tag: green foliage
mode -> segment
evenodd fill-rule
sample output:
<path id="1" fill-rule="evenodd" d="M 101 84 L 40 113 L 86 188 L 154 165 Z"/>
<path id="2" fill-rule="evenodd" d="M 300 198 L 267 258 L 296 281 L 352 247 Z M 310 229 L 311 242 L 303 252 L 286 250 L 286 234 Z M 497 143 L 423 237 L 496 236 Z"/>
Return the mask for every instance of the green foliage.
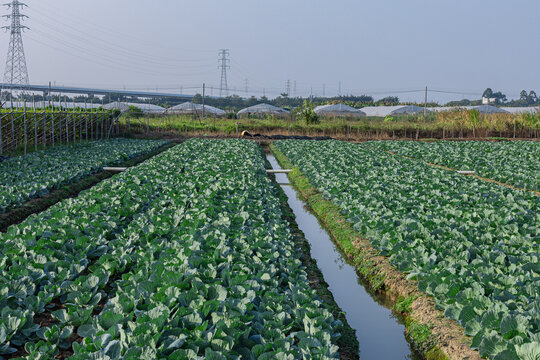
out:
<path id="1" fill-rule="evenodd" d="M 540 130 L 540 112 L 535 112 L 537 113 L 526 113 L 522 114 L 522 119 L 523 123 L 531 129 Z"/>
<path id="2" fill-rule="evenodd" d="M 370 146 L 387 151 L 459 170 L 473 170 L 480 176 L 522 188 L 540 191 L 540 170 L 538 166 L 538 159 L 540 159 L 540 143 L 535 141 L 487 142 L 483 141 L 449 142 L 439 141 L 430 143 L 420 142 L 386 141 L 384 142 L 371 142 Z"/>
<path id="3" fill-rule="evenodd" d="M 479 111 L 474 109 L 470 109 L 468 112 L 469 120 L 473 128 L 478 128 L 480 124 L 480 115 L 481 115 Z"/>
<path id="4" fill-rule="evenodd" d="M 138 107 L 132 105 L 130 106 L 129 106 L 127 111 L 125 114 L 125 116 L 131 117 L 137 119 L 142 117 L 145 115 L 142 109 Z"/>
<path id="5" fill-rule="evenodd" d="M 540 220 L 540 203 L 536 194 L 519 191 L 431 166 L 419 160 L 390 155 L 380 143 L 363 143 L 359 145 L 335 141 L 279 141 L 274 144 L 309 180 L 314 187 L 341 209 L 355 229 L 383 254 L 388 257 L 395 268 L 418 280 L 419 290 L 434 297 L 437 307 L 445 310 L 445 315 L 459 323 L 472 338 L 472 346 L 479 349 L 481 354 L 499 358 L 512 354 L 533 349 L 538 339 L 538 279 L 540 258 L 538 252 L 538 224 Z M 427 329 L 418 327 L 418 338 L 429 338 Z M 526 148 L 530 143 L 522 142 L 513 146 Z M 511 155 L 505 159 L 520 165 Z M 404 143 L 395 143 L 391 146 L 397 147 Z"/>
<path id="6" fill-rule="evenodd" d="M 384 118 L 384 122 L 387 123 L 394 122 L 395 118 L 391 116 L 387 116 Z"/>
<path id="7" fill-rule="evenodd" d="M 425 349 L 432 349 L 436 344 L 436 340 L 433 335 L 429 326 L 425 324 L 422 324 L 416 321 L 408 321 L 407 326 L 407 336 L 413 339 L 416 344 L 421 347 Z"/>
<path id="8" fill-rule="evenodd" d="M 412 295 L 406 298 L 402 297 L 399 298 L 394 307 L 394 310 L 401 313 L 407 313 L 411 311 L 411 307 L 412 303 L 421 295 Z"/>
<path id="9" fill-rule="evenodd" d="M 101 170 L 104 166 L 116 164 L 152 151 L 166 143 L 162 141 L 137 140 L 131 139 L 112 139 L 60 146 L 15 157 L 11 157 L 4 161 L 0 162 L 0 213 L 22 204 L 30 199 L 44 196 L 52 189 L 58 188 L 65 184 L 75 181 Z"/>
<path id="10" fill-rule="evenodd" d="M 493 92 L 492 88 L 487 88 L 484 92 L 482 96 L 484 98 L 495 99 L 495 104 L 499 105 L 508 101 L 506 96 L 500 92 Z"/>
<path id="11" fill-rule="evenodd" d="M 0 302 L 0 348 L 4 352 L 27 343 L 26 350 L 34 358 L 55 358 L 60 349 L 73 348 L 73 359 L 103 358 L 118 359 L 208 359 L 255 358 L 259 359 L 338 358 L 336 342 L 342 325 L 311 288 L 287 222 L 282 219 L 281 204 L 274 185 L 267 176 L 259 147 L 251 141 L 190 140 L 165 152 L 138 166 L 104 181 L 78 197 L 61 203 L 0 234 L 1 267 Z M 37 321 L 50 315 L 56 320 L 39 326 Z M 85 338 L 74 342 L 74 333 Z"/>
<path id="12" fill-rule="evenodd" d="M 306 100 L 301 107 L 295 109 L 294 114 L 295 112 L 295 117 L 301 120 L 306 125 L 313 125 L 319 123 L 319 116 L 315 113 L 313 103 Z"/>

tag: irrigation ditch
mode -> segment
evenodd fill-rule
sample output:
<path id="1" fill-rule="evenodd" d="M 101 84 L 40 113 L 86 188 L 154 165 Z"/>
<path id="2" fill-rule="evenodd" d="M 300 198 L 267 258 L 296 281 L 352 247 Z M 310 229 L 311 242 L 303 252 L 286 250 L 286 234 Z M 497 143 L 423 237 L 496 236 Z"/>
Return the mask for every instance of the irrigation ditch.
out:
<path id="1" fill-rule="evenodd" d="M 470 348 L 471 339 L 464 335 L 464 329 L 453 321 L 445 318 L 443 313 L 435 308 L 435 304 L 432 298 L 420 292 L 415 281 L 406 279 L 405 275 L 397 271 L 390 263 L 388 259 L 382 256 L 370 243 L 354 230 L 341 213 L 339 208 L 324 198 L 310 183 L 297 168 L 293 169 L 292 165 L 284 155 L 271 144 L 270 149 L 280 166 L 293 170 L 289 175 L 292 186 L 330 235 L 348 263 L 354 266 L 356 272 L 370 292 L 385 299 L 384 305 L 391 308 L 397 316 L 396 322 L 404 318 L 405 330 L 405 336 L 415 351 L 427 360 L 456 359 L 480 359 L 479 353 Z M 390 341 L 385 341 L 383 346 L 390 347 Z M 327 250 L 322 256 L 330 256 Z M 359 338 L 361 350 L 363 342 Z M 363 305 L 358 303 L 357 308 Z M 350 286 L 346 291 L 351 291 Z"/>
<path id="2" fill-rule="evenodd" d="M 285 174 L 275 174 L 275 179 L 286 198 L 287 205 L 291 210 L 299 230 L 305 238 L 309 245 L 307 251 L 316 267 L 320 270 L 322 277 L 337 306 L 344 311 L 343 317 L 353 330 L 359 344 L 359 355 L 361 359 L 402 359 L 419 360 L 423 358 L 407 341 L 405 335 L 405 317 L 391 310 L 391 299 L 381 292 L 371 291 L 368 285 L 357 273 L 354 266 L 334 243 L 329 235 L 314 215 L 306 208 L 305 203 L 301 200 Z M 273 170 L 282 169 L 273 154 L 266 154 L 267 160 Z M 347 338 L 351 334 L 344 334 Z"/>

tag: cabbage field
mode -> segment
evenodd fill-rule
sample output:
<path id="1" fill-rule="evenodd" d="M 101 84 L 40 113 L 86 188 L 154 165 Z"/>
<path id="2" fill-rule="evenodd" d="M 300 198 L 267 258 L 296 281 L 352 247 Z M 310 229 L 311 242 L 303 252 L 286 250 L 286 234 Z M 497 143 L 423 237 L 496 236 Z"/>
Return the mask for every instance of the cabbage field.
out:
<path id="1" fill-rule="evenodd" d="M 335 141 L 320 142 L 288 140 L 275 142 L 275 146 L 293 163 L 326 198 L 339 206 L 357 231 L 374 245 L 398 270 L 407 274 L 410 279 L 417 279 L 420 290 L 434 297 L 437 305 L 450 318 L 462 325 L 466 334 L 472 337 L 472 346 L 483 356 L 499 359 L 540 359 L 540 197 L 532 192 L 520 191 L 431 166 L 419 159 L 459 168 L 470 167 L 484 176 L 529 188 L 538 188 L 539 143 L 461 143 L 457 145 L 450 143 L 421 144 L 410 142 L 369 143 L 360 145 Z M 387 150 L 417 158 L 391 155 Z"/>
<path id="2" fill-rule="evenodd" d="M 255 143 L 241 140 L 191 140 L 166 151 L 139 165 L 104 181 L 73 199 L 67 199 L 0 234 L 0 357 L 24 356 L 34 359 L 60 358 L 81 359 L 329 359 L 339 357 L 336 342 L 342 327 L 311 287 L 294 244 L 288 222 L 283 220 L 276 186 L 267 176 L 261 151 Z"/>
<path id="3" fill-rule="evenodd" d="M 99 171 L 105 166 L 115 165 L 124 161 L 153 151 L 167 142 L 161 141 L 125 139 L 119 139 L 93 141 L 70 145 L 63 145 L 24 155 L 10 158 L 0 162 L 0 214 L 8 209 L 21 205 L 29 199 L 46 195 L 50 190 L 77 180 Z"/>
<path id="4" fill-rule="evenodd" d="M 371 146 L 398 154 L 422 160 L 427 162 L 445 166 L 458 170 L 473 170 L 480 176 L 525 189 L 540 191 L 540 141 L 521 141 L 499 142 L 473 141 L 449 142 L 439 141 L 430 143 L 424 142 L 402 141 L 379 141 L 377 142 L 369 142 L 364 146 Z"/>

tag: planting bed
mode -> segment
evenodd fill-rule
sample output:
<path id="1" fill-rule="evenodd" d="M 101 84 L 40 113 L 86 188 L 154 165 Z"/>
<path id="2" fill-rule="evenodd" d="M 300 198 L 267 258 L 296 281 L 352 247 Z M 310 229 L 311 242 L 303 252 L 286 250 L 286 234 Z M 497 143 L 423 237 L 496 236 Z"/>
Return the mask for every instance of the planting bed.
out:
<path id="1" fill-rule="evenodd" d="M 537 359 L 540 354 L 540 307 L 538 290 L 540 286 L 539 250 L 540 242 L 540 198 L 532 193 L 518 191 L 436 168 L 416 160 L 391 155 L 379 147 L 370 145 L 362 146 L 340 142 L 280 141 L 274 144 L 307 178 L 324 196 L 338 206 L 359 234 L 368 239 L 400 271 L 417 280 L 420 289 L 435 299 L 437 307 L 444 310 L 446 316 L 457 321 L 472 338 L 472 347 L 479 350 L 481 355 L 499 359 Z"/>
<path id="2" fill-rule="evenodd" d="M 151 152 L 167 142 L 157 141 L 126 139 L 112 139 L 69 145 L 59 146 L 20 156 L 10 158 L 0 163 L 0 214 L 21 205 L 30 199 L 40 197 L 61 186 L 81 179 L 101 170 L 104 166 L 117 164 L 129 159 Z"/>
<path id="3" fill-rule="evenodd" d="M 475 141 L 459 142 L 450 142 L 440 141 L 428 143 L 424 142 L 401 141 L 366 142 L 363 146 L 387 150 L 394 153 L 422 160 L 427 162 L 445 166 L 458 170 L 470 170 L 475 171 L 477 175 L 528 190 L 540 191 L 540 142 L 536 141 L 479 142 Z"/>
<path id="4" fill-rule="evenodd" d="M 260 149 L 255 143 L 237 140 L 229 141 L 191 140 L 101 183 L 74 199 L 66 200 L 0 234 L 0 356 L 8 357 L 95 359 L 231 359 L 240 357 L 262 359 L 339 358 L 337 343 L 343 326 L 311 287 L 287 222 L 283 219 L 277 190 L 266 174 Z"/>

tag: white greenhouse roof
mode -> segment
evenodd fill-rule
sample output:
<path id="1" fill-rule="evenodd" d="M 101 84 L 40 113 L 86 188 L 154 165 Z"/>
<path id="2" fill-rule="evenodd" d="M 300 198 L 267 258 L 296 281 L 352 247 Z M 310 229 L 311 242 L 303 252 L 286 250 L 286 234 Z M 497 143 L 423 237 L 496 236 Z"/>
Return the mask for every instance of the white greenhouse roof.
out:
<path id="1" fill-rule="evenodd" d="M 364 116 L 366 115 L 363 111 L 344 104 L 332 104 L 330 105 L 324 105 L 316 107 L 314 110 L 317 114 L 322 115 L 345 116 Z"/>
<path id="2" fill-rule="evenodd" d="M 445 107 L 433 107 L 428 109 L 435 112 L 453 111 L 466 110 L 476 109 L 482 113 L 509 113 L 513 114 L 534 113 L 539 111 L 539 107 L 497 107 L 490 105 L 482 105 L 480 106 L 467 106 Z"/>
<path id="3" fill-rule="evenodd" d="M 396 106 L 375 106 L 365 107 L 361 109 L 368 116 L 380 117 L 384 117 L 393 115 L 412 114 L 422 113 L 425 108 L 413 105 L 398 105 Z M 429 113 L 429 107 L 428 110 Z"/>
<path id="4" fill-rule="evenodd" d="M 278 107 L 263 103 L 264 104 L 260 104 L 243 109 L 238 112 L 238 115 L 251 114 L 287 114 L 290 112 L 286 110 Z"/>
<path id="5" fill-rule="evenodd" d="M 469 110 L 473 108 L 473 106 L 458 106 L 454 107 L 432 107 L 428 108 L 430 111 L 435 112 L 446 112 L 464 110 Z"/>
<path id="6" fill-rule="evenodd" d="M 130 106 L 137 107 L 145 113 L 150 114 L 150 113 L 154 114 L 163 113 L 165 112 L 165 108 L 156 105 L 139 103 L 114 102 L 102 106 L 105 109 L 116 109 L 124 112 L 128 110 Z"/>
<path id="7" fill-rule="evenodd" d="M 539 112 L 540 112 L 540 107 L 503 107 L 502 109 L 513 114 L 520 114 L 529 113 L 533 114 Z"/>
<path id="8" fill-rule="evenodd" d="M 195 104 L 191 102 L 186 102 L 181 104 L 177 105 L 166 110 L 167 113 L 176 114 L 187 114 L 202 113 L 203 108 L 203 104 Z M 218 116 L 222 116 L 227 115 L 225 111 L 218 108 L 207 105 L 204 105 L 204 109 L 205 113 L 206 113 Z"/>
<path id="9" fill-rule="evenodd" d="M 85 109 L 85 103 L 61 102 L 51 102 L 50 104 L 56 108 L 60 108 L 69 109 L 78 108 Z M 8 102 L 3 105 L 3 108 L 7 109 L 11 108 L 18 109 L 24 109 L 24 102 L 14 101 L 12 106 L 11 102 Z M 96 109 L 102 106 L 101 103 L 94 103 L 93 106 L 90 102 L 86 103 L 86 108 L 89 109 L 93 108 Z M 44 103 L 43 101 L 36 101 L 35 104 L 36 108 L 41 108 L 45 104 L 45 106 L 49 106 L 49 102 L 47 101 Z M 33 102 L 27 102 L 26 105 L 27 109 L 33 108 Z"/>
<path id="10" fill-rule="evenodd" d="M 490 105 L 482 105 L 480 106 L 476 106 L 473 108 L 483 114 L 506 113 L 508 114 L 509 112 L 503 109 Z"/>

